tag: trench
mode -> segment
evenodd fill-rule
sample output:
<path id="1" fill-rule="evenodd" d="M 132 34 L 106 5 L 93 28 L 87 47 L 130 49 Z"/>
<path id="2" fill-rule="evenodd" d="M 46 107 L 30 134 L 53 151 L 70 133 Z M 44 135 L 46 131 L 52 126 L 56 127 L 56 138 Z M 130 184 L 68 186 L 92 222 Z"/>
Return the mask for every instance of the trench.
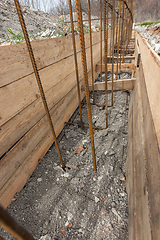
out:
<path id="1" fill-rule="evenodd" d="M 55 145 L 52 146 L 37 167 L 33 174 L 28 180 L 25 186 L 20 193 L 16 194 L 12 202 L 8 207 L 8 212 L 37 239 L 52 239 L 63 240 L 90 239 L 94 240 L 105 239 L 128 239 L 128 217 L 127 196 L 125 184 L 126 178 L 127 127 L 128 121 L 129 98 L 130 92 L 125 90 L 123 91 L 114 91 L 114 105 L 108 109 L 109 119 L 109 124 L 108 129 L 100 130 L 95 130 L 94 134 L 97 169 L 97 173 L 93 170 L 91 146 L 90 145 L 90 137 L 88 128 L 82 129 L 76 125 L 70 126 L 65 131 L 64 136 L 60 142 L 60 147 L 64 160 L 68 167 L 65 173 L 61 167 Z M 105 110 L 101 110 L 98 106 L 92 105 L 92 120 L 95 126 L 99 126 L 105 128 Z M 103 103 L 105 98 L 105 93 L 101 91 L 95 93 L 96 103 Z M 87 108 L 85 104 L 82 106 L 83 122 L 88 123 L 87 116 Z M 10 240 L 15 239 L 1 228 L 0 235 L 6 239 Z M 121 73 L 123 78 L 128 78 L 129 73 Z M 83 150 L 75 154 L 76 149 L 81 146 Z M 79 113 L 74 121 L 79 121 Z M 109 102 L 111 98 L 111 92 L 108 95 Z"/>

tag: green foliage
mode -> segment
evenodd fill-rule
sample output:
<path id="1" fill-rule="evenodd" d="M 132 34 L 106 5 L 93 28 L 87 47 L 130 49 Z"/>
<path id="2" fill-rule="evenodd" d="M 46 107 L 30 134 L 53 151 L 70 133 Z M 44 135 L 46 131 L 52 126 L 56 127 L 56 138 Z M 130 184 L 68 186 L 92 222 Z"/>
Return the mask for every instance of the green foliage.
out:
<path id="1" fill-rule="evenodd" d="M 14 32 L 10 29 L 12 28 L 7 28 L 7 30 L 11 35 L 11 36 L 10 38 L 7 34 L 7 39 L 5 40 L 9 41 L 12 40 L 16 43 L 19 43 L 23 41 L 24 39 L 24 37 L 22 32 L 21 30 L 18 34 L 12 33 Z"/>
<path id="2" fill-rule="evenodd" d="M 154 22 L 154 25 L 160 23 L 160 20 L 158 20 Z"/>
<path id="3" fill-rule="evenodd" d="M 139 25 L 143 26 L 153 25 L 153 23 L 155 22 L 144 22 Z"/>

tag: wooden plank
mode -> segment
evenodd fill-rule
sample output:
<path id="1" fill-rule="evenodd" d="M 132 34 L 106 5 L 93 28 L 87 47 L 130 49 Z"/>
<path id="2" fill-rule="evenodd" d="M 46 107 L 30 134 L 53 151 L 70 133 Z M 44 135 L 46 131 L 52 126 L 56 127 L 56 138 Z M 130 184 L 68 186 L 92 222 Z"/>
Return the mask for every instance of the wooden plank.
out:
<path id="1" fill-rule="evenodd" d="M 160 102 L 160 93 L 159 95 L 160 83 L 159 79 L 160 73 L 160 58 L 150 46 L 144 38 L 138 34 L 137 33 L 137 38 L 139 45 L 142 62 L 144 71 L 144 75 L 146 84 L 147 92 L 151 109 L 151 111 L 154 123 L 159 146 L 160 146 L 160 120 L 159 122 L 160 116 L 160 104 L 156 104 Z"/>
<path id="2" fill-rule="evenodd" d="M 16 169 L 18 167 L 22 164 L 24 160 L 28 155 L 34 149 L 35 145 L 39 142 L 41 138 L 45 136 L 46 132 L 49 127 L 49 124 L 47 129 L 46 124 L 48 124 L 47 120 L 46 115 L 41 119 L 40 119 L 38 123 L 30 129 L 18 143 L 1 159 L 0 164 L 1 173 L 0 174 L 1 178 L 0 183 L 0 189 L 7 182 L 12 175 Z M 54 89 L 54 93 L 61 98 L 64 96 L 63 98 L 66 104 L 68 104 L 66 97 L 64 93 L 66 92 L 68 97 L 68 93 L 72 87 L 73 89 L 74 87 L 77 97 L 77 91 L 75 77 L 68 78 L 68 80 L 64 79 L 64 82 L 60 82 L 61 85 L 59 86 L 56 85 L 57 89 Z M 64 111 L 70 112 L 70 111 L 65 104 L 65 106 L 63 110 L 59 111 L 60 107 L 60 100 L 56 106 L 59 106 L 59 109 L 55 110 L 55 106 L 53 105 L 53 108 L 50 110 L 53 120 L 54 125 L 56 129 L 56 125 L 58 121 L 59 123 L 58 115 L 64 116 L 61 114 L 66 112 Z M 91 76 L 91 72 L 88 72 L 88 76 Z M 49 94 L 54 96 L 53 92 Z M 97 60 L 98 62 L 99 58 L 97 55 Z M 60 90 L 62 95 L 61 97 L 60 92 Z M 82 80 L 83 78 L 83 73 L 82 75 Z M 82 73 L 82 68 L 81 71 Z M 13 167 L 10 166 L 15 166 Z"/>
<path id="3" fill-rule="evenodd" d="M 30 129 L 18 143 L 1 159 L 0 164 L 0 190 L 3 186 L 9 179 L 23 162 L 28 155 L 33 151 L 36 146 L 47 133 L 50 129 L 49 124 L 47 120 L 47 116 L 45 115 L 34 127 Z M 73 112 L 69 108 L 68 110 L 68 105 L 70 105 L 70 101 L 71 101 L 73 105 L 75 105 L 73 102 L 75 101 L 77 105 L 77 90 L 75 84 L 74 84 L 71 89 L 66 96 L 63 97 L 62 100 L 51 109 L 50 112 L 55 129 L 57 135 L 57 125 L 62 121 L 63 117 L 63 115 L 71 115 Z"/>
<path id="4" fill-rule="evenodd" d="M 122 63 L 121 66 L 121 71 L 135 70 L 133 69 L 135 69 L 135 65 L 130 63 Z M 96 71 L 99 72 L 100 72 L 101 66 L 100 64 L 97 64 L 96 67 Z M 112 71 L 112 64 L 108 63 L 110 64 L 107 64 L 108 71 Z M 102 64 L 102 70 L 104 73 L 105 69 L 105 65 L 103 64 Z M 114 66 L 114 71 L 117 71 L 117 66 L 115 63 Z M 118 65 L 118 71 L 120 70 L 120 65 Z"/>
<path id="5" fill-rule="evenodd" d="M 139 197 L 139 201 L 141 201 L 144 207 L 142 211 L 144 215 L 146 214 L 146 205 L 149 209 L 149 216 L 145 216 L 143 222 L 142 229 L 144 226 L 146 233 L 146 238 L 151 239 L 158 239 L 160 234 L 160 208 L 159 210 L 160 193 L 159 189 L 160 183 L 160 174 L 159 176 L 160 168 L 160 149 L 158 141 L 157 134 L 155 126 L 151 109 L 151 105 L 149 99 L 149 97 L 146 86 L 146 81 L 142 66 L 141 64 L 140 69 L 141 91 L 143 106 L 143 118 L 144 134 L 145 144 L 144 148 L 145 154 L 145 165 L 146 179 L 143 189 L 143 194 Z M 145 195 L 148 201 L 147 205 L 143 198 L 143 195 Z"/>
<path id="6" fill-rule="evenodd" d="M 0 191 L 0 204 L 5 208 L 9 205 L 13 198 L 15 193 L 19 192 L 22 189 L 28 178 L 32 173 L 39 162 L 39 158 L 45 155 L 45 154 L 53 142 L 53 138 L 51 132 L 47 126 L 47 124 L 45 124 L 48 130 L 44 137 L 42 138 L 34 148 L 26 157 L 23 162 L 17 169 L 3 187 Z M 75 87 L 68 95 L 68 96 L 64 98 L 54 110 L 56 112 L 53 114 L 57 114 L 57 110 L 59 113 L 59 121 L 57 121 L 57 124 L 55 129 L 57 135 L 60 133 L 64 125 L 64 122 L 67 121 L 75 110 L 77 106 L 78 101 L 75 101 L 77 94 Z M 65 109 L 66 107 L 70 111 L 65 111 Z M 66 113 L 63 115 L 60 113 L 64 112 Z M 83 92 L 82 97 L 83 98 L 84 97 L 84 93 Z M 26 144 L 29 145 L 28 141 Z M 20 151 L 22 151 L 21 149 L 20 147 Z"/>
<path id="7" fill-rule="evenodd" d="M 0 87 L 7 85 L 21 78 L 33 73 L 33 68 L 29 56 L 25 42 L 20 44 L 16 44 L 9 46 L 0 47 L 0 77 L 1 75 Z M 38 70 L 42 69 L 63 59 L 73 55 L 72 36 L 63 37 L 38 41 L 32 41 L 31 43 L 35 57 L 36 62 L 37 64 Z M 92 33 L 92 39 L 93 45 L 97 44 L 100 40 L 100 37 L 99 33 Z M 85 34 L 85 44 L 86 48 L 89 48 L 90 44 L 89 38 L 89 34 Z M 77 52 L 80 52 L 79 36 L 77 34 L 76 38 L 76 42 Z"/>
<path id="8" fill-rule="evenodd" d="M 43 105 L 40 97 L 34 101 L 29 105 L 4 124 L 1 126 L 0 145 L 0 156 L 1 156 L 15 143 L 32 127 L 43 117 L 45 113 Z M 54 86 L 46 92 L 46 97 L 49 108 L 50 110 L 56 104 L 60 101 L 61 98 L 67 94 L 67 91 L 70 91 L 72 85 L 76 83 L 76 74 L 74 70 L 72 73 L 65 78 L 64 78 Z M 99 61 L 99 56 L 96 54 L 98 50 L 98 45 L 95 51 L 95 55 L 94 59 L 95 63 Z M 82 68 L 83 67 L 79 68 L 79 78 L 82 79 L 83 77 L 83 72 Z M 88 59 L 88 65 L 89 77 L 90 75 L 90 59 Z M 61 91 L 60 93 L 58 92 Z"/>
<path id="9" fill-rule="evenodd" d="M 135 59 L 135 56 L 124 56 L 124 61 L 133 60 Z M 108 56 L 107 58 L 108 60 L 112 59 L 112 56 Z M 115 55 L 114 60 L 117 60 L 117 58 Z M 120 58 L 121 57 L 118 58 L 119 60 Z"/>
<path id="10" fill-rule="evenodd" d="M 158 94 L 158 91 L 154 91 L 158 85 L 158 74 L 151 75 L 156 69 L 160 69 L 160 59 L 153 51 L 146 42 L 146 41 L 139 36 L 138 38 L 139 50 L 141 54 L 141 58 L 142 62 L 137 70 L 137 78 L 134 90 L 133 89 L 132 112 L 132 124 L 129 118 L 129 133 L 127 157 L 127 188 L 129 204 L 129 240 L 138 239 L 158 239 L 160 234 L 160 211 L 159 207 L 160 193 L 159 189 L 160 183 L 160 148 L 157 128 L 158 128 L 155 116 L 159 115 L 159 105 L 153 109 L 154 94 Z M 150 65 L 156 68 L 150 69 L 149 60 L 151 61 Z M 135 52 L 139 52 L 137 48 Z M 132 155 L 130 151 L 134 152 Z M 131 129 L 131 123 L 133 126 Z"/>
<path id="11" fill-rule="evenodd" d="M 136 80 L 135 78 L 133 79 L 118 80 L 114 80 L 113 85 L 113 90 L 132 90 L 134 89 L 134 85 L 135 85 Z M 105 82 L 97 82 L 99 83 L 95 83 L 94 86 L 95 91 L 105 91 Z M 108 81 L 108 90 L 109 92 L 112 88 L 112 81 Z M 92 90 L 92 86 L 90 84 L 89 89 Z"/>
<path id="12" fill-rule="evenodd" d="M 25 77 L 9 85 L 5 86 L 2 88 L 0 88 L 0 110 L 1 108 L 0 117 L 0 126 L 1 126 L 11 118 L 17 114 L 34 101 L 40 96 L 39 91 L 34 73 L 30 75 Z M 44 90 L 46 92 L 55 85 L 57 84 L 63 79 L 69 75 L 69 74 L 75 70 L 74 63 L 74 58 L 75 57 L 71 56 L 70 57 L 59 62 L 55 64 L 49 66 L 39 71 L 39 72 Z M 95 44 L 97 45 L 93 45 L 93 57 L 95 58 L 99 50 L 99 44 Z M 90 49 L 87 49 L 86 52 L 88 67 L 89 70 L 90 68 Z M 78 57 L 78 62 L 81 63 L 81 54 L 79 53 L 77 57 Z"/>

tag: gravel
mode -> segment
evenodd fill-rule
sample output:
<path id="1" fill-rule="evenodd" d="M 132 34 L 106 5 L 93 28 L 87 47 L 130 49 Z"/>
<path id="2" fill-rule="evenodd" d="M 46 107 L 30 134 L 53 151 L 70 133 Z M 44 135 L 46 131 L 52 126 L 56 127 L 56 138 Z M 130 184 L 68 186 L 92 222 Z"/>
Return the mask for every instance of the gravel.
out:
<path id="1" fill-rule="evenodd" d="M 128 239 L 128 220 L 127 195 L 125 186 L 127 137 L 129 91 L 118 91 L 114 93 L 114 106 L 109 108 L 109 125 L 108 129 L 100 130 L 96 130 L 94 134 L 97 166 L 97 173 L 93 170 L 91 146 L 86 143 L 90 142 L 89 128 L 82 129 L 76 126 L 71 126 L 65 130 L 65 135 L 60 143 L 63 158 L 70 167 L 64 172 L 60 166 L 58 155 L 54 145 L 50 149 L 43 159 L 37 167 L 33 174 L 19 194 L 17 194 L 8 208 L 9 213 L 15 218 L 37 239 L 46 240 L 55 239 L 64 240 L 89 239 L 93 240 L 110 239 L 114 240 L 119 239 Z M 105 110 L 100 110 L 100 107 L 92 105 L 92 114 L 95 124 L 105 128 Z M 103 103 L 105 97 L 104 92 L 96 92 L 96 102 Z M 1 229 L 0 235 L 8 240 L 14 239 L 9 234 Z M 82 108 L 83 114 L 83 121 L 87 124 L 87 110 L 85 104 Z M 75 150 L 83 144 L 83 150 L 80 154 L 75 154 Z M 79 115 L 77 115 L 75 121 L 79 121 Z M 111 98 L 111 94 L 109 94 L 109 101 Z M 77 168 L 71 167 L 76 165 Z"/>

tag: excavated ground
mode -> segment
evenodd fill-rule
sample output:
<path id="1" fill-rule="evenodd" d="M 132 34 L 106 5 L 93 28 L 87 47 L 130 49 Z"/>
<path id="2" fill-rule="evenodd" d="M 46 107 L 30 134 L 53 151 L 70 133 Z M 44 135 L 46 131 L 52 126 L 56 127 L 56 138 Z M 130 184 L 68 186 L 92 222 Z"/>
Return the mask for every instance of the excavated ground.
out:
<path id="1" fill-rule="evenodd" d="M 54 144 L 37 167 L 25 186 L 18 195 L 17 194 L 8 208 L 8 212 L 37 239 L 46 240 L 76 240 L 78 239 L 85 240 L 89 239 L 94 240 L 107 240 L 128 239 L 128 220 L 127 195 L 125 185 L 126 163 L 127 133 L 129 95 L 129 91 L 116 91 L 114 94 L 114 106 L 109 108 L 109 125 L 108 129 L 100 130 L 96 130 L 94 134 L 97 166 L 97 172 L 93 172 L 92 156 L 90 144 L 89 128 L 82 129 L 76 126 L 71 126 L 65 130 L 65 135 L 60 143 L 62 155 L 68 165 L 73 165 L 64 172 L 61 168 L 58 155 Z M 100 107 L 92 105 L 92 112 L 93 122 L 95 126 L 105 127 L 105 110 L 100 110 Z M 105 97 L 104 92 L 96 92 L 96 102 L 103 103 Z M 1 229 L 0 234 L 3 238 L 9 240 L 14 238 Z M 83 114 L 83 121 L 87 124 L 87 110 L 85 104 L 82 108 Z M 81 153 L 74 153 L 78 146 L 83 146 Z M 126 73 L 122 73 L 124 79 L 130 77 Z M 79 121 L 79 115 L 77 115 L 75 121 Z M 112 95 L 109 94 L 109 101 Z"/>

